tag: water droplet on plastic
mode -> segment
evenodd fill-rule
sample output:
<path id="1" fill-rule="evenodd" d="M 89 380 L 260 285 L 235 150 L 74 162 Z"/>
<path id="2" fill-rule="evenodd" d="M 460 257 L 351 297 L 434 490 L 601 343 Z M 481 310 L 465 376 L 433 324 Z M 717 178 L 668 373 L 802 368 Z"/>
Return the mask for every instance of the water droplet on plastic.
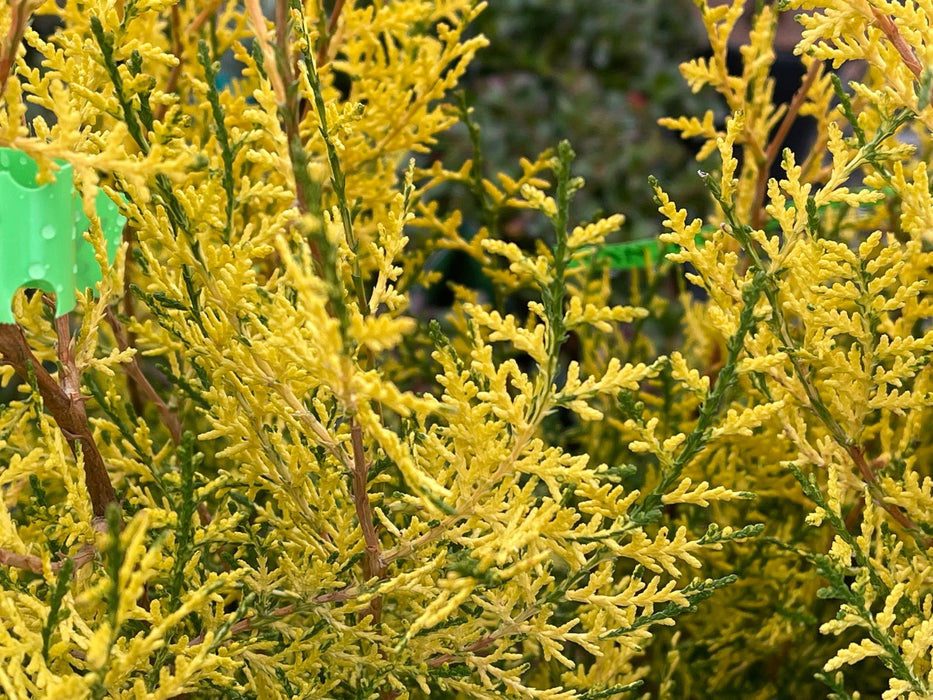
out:
<path id="1" fill-rule="evenodd" d="M 9 154 L 6 152 L 2 152 L 0 155 L 0 166 L 5 167 L 3 168 L 8 168 L 10 164 Z"/>
<path id="2" fill-rule="evenodd" d="M 29 275 L 34 279 L 40 279 L 44 277 L 49 267 L 45 264 L 39 263 L 32 263 L 29 268 Z"/>
<path id="3" fill-rule="evenodd" d="M 46 240 L 51 240 L 55 238 L 56 232 L 55 227 L 50 224 L 46 224 L 41 228 L 40 233 L 41 237 Z"/>

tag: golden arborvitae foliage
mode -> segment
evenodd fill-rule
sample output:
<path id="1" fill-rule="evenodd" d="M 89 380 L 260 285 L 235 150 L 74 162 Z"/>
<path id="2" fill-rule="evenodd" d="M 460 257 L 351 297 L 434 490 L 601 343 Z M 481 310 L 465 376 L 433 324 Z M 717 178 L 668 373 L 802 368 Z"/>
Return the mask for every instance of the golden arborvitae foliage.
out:
<path id="1" fill-rule="evenodd" d="M 574 225 L 572 151 L 566 143 L 507 174 L 484 174 L 476 124 L 448 98 L 483 41 L 466 30 L 484 4 L 469 0 L 359 2 L 123 0 L 16 1 L 0 6 L 0 144 L 36 159 L 42 184 L 69 162 L 103 278 L 68 315 L 56 316 L 51 296 L 20 291 L 11 302 L 17 324 L 0 324 L 1 377 L 9 398 L 0 410 L 0 693 L 12 698 L 161 697 L 384 698 L 816 697 L 924 698 L 933 694 L 930 549 L 933 542 L 930 358 L 933 354 L 929 158 L 931 126 L 928 7 L 920 2 L 768 3 L 755 15 L 740 75 L 728 75 L 725 54 L 745 3 L 697 4 L 712 39 L 712 56 L 683 66 L 689 84 L 719 90 L 730 116 L 665 120 L 686 136 L 699 136 L 715 211 L 705 226 L 656 185 L 668 262 L 629 273 L 624 295 L 595 253 L 622 224 L 621 215 Z M 805 82 L 791 105 L 773 105 L 770 70 L 777 13 L 800 9 Z M 473 256 L 493 292 L 455 287 L 451 306 L 425 308 L 424 288 L 437 281 L 431 254 L 444 248 Z M 466 122 L 478 153 L 463 165 L 432 161 L 434 138 L 459 120 Z M 818 136 L 809 157 L 780 153 L 780 132 L 798 113 L 816 118 Z M 112 263 L 94 203 L 99 191 L 117 203 L 128 224 Z M 533 245 L 518 245 L 501 223 L 513 212 L 550 227 Z M 478 212 L 447 211 L 436 193 L 454 185 L 474 190 Z M 46 12 L 62 19 L 52 36 L 39 37 L 28 21 Z M 830 68 L 865 60 L 862 79 L 843 85 Z M 683 342 L 662 356 L 655 341 L 673 331 Z M 243 67 L 232 81 L 219 70 L 224 55 Z M 768 180 L 773 161 L 783 162 L 784 178 Z M 37 68 L 24 60 L 27 44 L 41 57 Z M 29 101 L 44 111 L 27 121 Z"/>
<path id="2" fill-rule="evenodd" d="M 607 302 L 608 284 L 585 286 L 591 250 L 619 227 L 621 216 L 575 227 L 568 216 L 572 194 L 582 183 L 571 175 L 572 152 L 567 144 L 493 183 L 468 163 L 454 170 L 405 166 L 459 117 L 444 100 L 483 41 L 463 33 L 482 5 L 467 0 L 337 3 L 325 14 L 318 3 L 278 2 L 271 22 L 258 2 L 47 2 L 0 9 L 13 62 L 0 111 L 0 143 L 38 160 L 41 180 L 55 178 L 56 158 L 72 164 L 104 281 L 81 295 L 78 311 L 52 320 L 44 295 L 19 293 L 12 302 L 18 324 L 0 327 L 4 383 L 20 391 L 2 410 L 0 687 L 8 697 L 374 697 L 609 697 L 636 688 L 649 669 L 638 660 L 653 631 L 733 579 L 701 571 L 701 554 L 747 533 L 696 534 L 661 517 L 675 502 L 704 506 L 746 495 L 677 477 L 705 442 L 715 410 L 692 433 L 663 441 L 662 479 L 642 493 L 617 465 L 598 462 L 546 426 L 559 412 L 575 424 L 601 429 L 602 406 L 658 377 L 671 361 L 562 356 L 567 337 L 638 322 L 648 310 Z M 466 293 L 433 325 L 410 312 L 410 289 L 431 276 L 423 261 L 434 246 L 468 249 L 484 262 L 503 296 L 522 291 L 523 305 L 495 308 Z M 427 193 L 443 180 L 478 185 L 489 214 L 522 207 L 551 222 L 552 238 L 532 253 L 485 230 L 468 242 L 457 231 L 460 214 L 441 211 Z M 129 223 L 112 266 L 93 204 L 100 189 L 117 202 Z M 45 39 L 27 27 L 30 15 L 58 14 L 63 25 Z M 241 75 L 221 89 L 218 61 L 228 51 L 243 65 Z M 656 426 L 645 426 L 633 451 L 657 449 Z M 42 56 L 39 69 L 26 65 L 16 31 Z M 27 126 L 25 100 L 46 110 Z"/>
<path id="3" fill-rule="evenodd" d="M 721 170 L 705 178 L 717 206 L 709 230 L 657 190 L 668 231 L 662 238 L 681 247 L 670 259 L 693 267 L 688 279 L 707 291 L 708 302 L 686 302 L 690 333 L 699 339 L 685 347 L 687 362 L 703 371 L 717 355 L 717 336 L 738 359 L 727 425 L 737 425 L 730 443 L 686 471 L 692 477 L 759 494 L 754 509 L 713 506 L 714 523 L 746 516 L 766 523 L 762 539 L 738 545 L 738 566 L 719 556 L 709 564 L 736 569 L 740 582 L 706 603 L 679 636 L 678 671 L 670 680 L 673 695 L 694 696 L 714 688 L 717 695 L 768 698 L 776 695 L 852 697 L 923 698 L 933 693 L 933 638 L 929 630 L 933 514 L 928 501 L 933 475 L 928 425 L 933 397 L 929 360 L 933 352 L 930 209 L 927 163 L 930 139 L 929 5 L 921 2 L 784 2 L 762 9 L 754 20 L 750 43 L 742 48 L 742 79 L 726 74 L 726 50 L 744 3 L 698 3 L 713 44 L 713 57 L 682 66 L 693 88 L 712 86 L 725 97 L 732 115 L 718 128 L 711 117 L 664 120 L 666 125 L 706 140 L 701 155 L 719 153 Z M 775 12 L 797 12 L 803 38 L 796 49 L 809 71 L 792 103 L 775 108 L 768 98 Z M 791 152 L 780 153 L 780 127 L 799 114 L 817 119 L 816 140 L 811 152 L 799 164 Z M 784 177 L 768 180 L 773 159 L 782 161 Z M 843 82 L 833 71 L 860 79 Z"/>

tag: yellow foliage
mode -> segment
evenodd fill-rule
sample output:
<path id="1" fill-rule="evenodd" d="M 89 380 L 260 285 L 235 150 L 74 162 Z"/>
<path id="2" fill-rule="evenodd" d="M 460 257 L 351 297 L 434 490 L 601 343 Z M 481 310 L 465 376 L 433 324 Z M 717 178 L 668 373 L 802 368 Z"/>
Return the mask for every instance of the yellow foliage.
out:
<path id="1" fill-rule="evenodd" d="M 279 2 L 272 22 L 257 1 L 46 2 L 0 6 L 0 37 L 30 12 L 58 14 L 64 25 L 46 40 L 22 24 L 24 39 L 43 57 L 41 72 L 16 57 L 0 103 L 0 144 L 33 156 L 46 182 L 61 159 L 71 164 L 103 279 L 70 316 L 51 320 L 42 294 L 16 294 L 16 324 L 0 327 L 3 384 L 20 391 L 0 412 L 0 688 L 7 697 L 92 697 L 577 698 L 653 694 L 660 697 L 812 695 L 814 672 L 836 691 L 919 698 L 931 695 L 933 496 L 929 423 L 933 402 L 931 252 L 929 23 L 923 2 L 766 3 L 753 21 L 739 76 L 727 74 L 725 53 L 746 3 L 697 0 L 713 53 L 682 67 L 691 87 L 718 89 L 731 111 L 721 128 L 712 114 L 664 120 L 719 164 L 704 178 L 716 208 L 706 223 L 657 186 L 668 264 L 690 264 L 677 298 L 662 296 L 658 270 L 634 273 L 625 297 L 589 254 L 620 227 L 621 214 L 578 226 L 570 220 L 573 154 L 568 144 L 489 178 L 477 165 L 427 162 L 436 136 L 461 118 L 447 98 L 484 39 L 465 32 L 484 4 L 468 0 L 339 3 L 333 17 L 319 3 Z M 437 278 L 428 261 L 436 250 L 460 250 L 477 260 L 494 292 L 455 288 L 454 303 L 429 323 L 415 290 Z M 776 14 L 799 9 L 806 88 L 792 106 L 772 104 Z M 772 132 L 793 110 L 817 119 L 815 153 L 798 162 L 772 142 Z M 440 185 L 470 186 L 482 206 L 482 228 L 470 238 L 461 229 L 466 213 L 445 211 L 432 193 Z M 93 204 L 99 190 L 118 203 L 128 223 L 112 266 Z M 551 236 L 524 248 L 498 229 L 503 212 L 549 221 Z M 870 70 L 838 95 L 825 65 L 865 59 Z M 647 329 L 678 315 L 680 348 L 660 356 Z M 219 88 L 217 61 L 229 50 L 245 68 L 229 86 Z M 24 98 L 57 116 L 25 124 Z M 767 179 L 776 159 L 786 177 Z"/>

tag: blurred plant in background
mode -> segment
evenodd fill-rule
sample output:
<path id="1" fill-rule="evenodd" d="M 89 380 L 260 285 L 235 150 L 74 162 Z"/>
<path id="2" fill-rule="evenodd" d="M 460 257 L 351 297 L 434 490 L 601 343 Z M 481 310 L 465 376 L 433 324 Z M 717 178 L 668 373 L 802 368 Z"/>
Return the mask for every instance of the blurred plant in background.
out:
<path id="1" fill-rule="evenodd" d="M 709 209 L 708 196 L 697 173 L 696 152 L 700 145 L 659 125 L 659 120 L 672 114 L 699 113 L 712 108 L 720 121 L 725 119 L 726 105 L 712 89 L 693 93 L 680 74 L 679 63 L 709 53 L 709 44 L 698 11 L 691 0 L 624 2 L 609 0 L 502 0 L 490 4 L 471 26 L 470 33 L 487 37 L 490 43 L 475 57 L 460 83 L 461 99 L 471 114 L 440 136 L 433 152 L 422 157 L 421 162 L 461 163 L 473 158 L 476 176 L 492 177 L 494 173 L 520 174 L 516 164 L 567 138 L 578 154 L 573 167 L 587 184 L 574 198 L 574 216 L 584 222 L 617 211 L 625 212 L 625 221 L 609 242 L 657 237 L 662 229 L 648 176 L 658 177 L 693 211 Z M 683 276 L 666 264 L 660 277 L 650 272 L 648 283 L 641 272 L 613 272 L 613 297 L 618 303 L 655 304 L 652 316 L 639 326 L 643 339 L 669 351 L 682 340 L 679 323 Z M 429 288 L 424 298 L 414 289 L 413 304 L 425 303 L 428 315 L 439 315 L 453 300 L 447 283 L 453 282 L 479 291 L 482 298 L 489 298 L 495 286 L 474 257 L 461 250 L 436 249 L 426 267 L 440 274 L 440 281 Z M 546 226 L 530 212 L 507 208 L 495 214 L 496 222 L 465 217 L 460 232 L 468 241 L 483 225 L 530 252 L 547 232 Z M 477 212 L 477 187 L 466 188 L 441 182 L 430 195 L 443 211 Z M 522 309 L 526 300 L 513 299 L 514 310 Z"/>
<path id="2" fill-rule="evenodd" d="M 566 137 L 579 154 L 574 168 L 588 183 L 575 202 L 576 215 L 585 220 L 606 212 L 625 211 L 627 219 L 620 235 L 627 239 L 658 235 L 660 226 L 647 177 L 650 173 L 667 183 L 683 201 L 702 208 L 706 200 L 689 145 L 658 125 L 658 119 L 673 114 L 703 112 L 715 99 L 713 95 L 693 95 L 679 74 L 678 64 L 709 50 L 696 7 L 688 0 L 618 2 L 611 0 L 503 0 L 491 3 L 472 29 L 490 39 L 490 45 L 480 52 L 461 83 L 478 123 L 482 125 L 481 144 L 488 172 L 510 172 L 521 157 L 542 151 Z M 455 163 L 469 157 L 470 139 L 462 123 L 441 138 L 439 148 Z M 527 229 L 524 221 L 511 232 Z"/>

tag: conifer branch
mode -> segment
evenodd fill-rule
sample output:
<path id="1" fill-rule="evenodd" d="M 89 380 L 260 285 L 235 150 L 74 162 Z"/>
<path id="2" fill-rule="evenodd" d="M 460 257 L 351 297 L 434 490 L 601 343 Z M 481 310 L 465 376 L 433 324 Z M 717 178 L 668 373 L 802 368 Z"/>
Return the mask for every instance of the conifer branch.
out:
<path id="1" fill-rule="evenodd" d="M 895 23 L 890 17 L 877 8 L 871 6 L 871 12 L 874 17 L 875 23 L 882 31 L 898 52 L 908 69 L 913 73 L 916 78 L 920 79 L 923 71 L 923 66 L 914 51 L 902 36 Z"/>
<path id="2" fill-rule="evenodd" d="M 304 64 L 318 120 L 318 129 L 324 142 L 331 178 L 331 183 L 336 199 L 346 244 L 354 254 L 349 258 L 352 262 L 352 277 L 353 287 L 361 314 L 367 308 L 366 297 L 359 257 L 359 241 L 354 229 L 353 216 L 349 204 L 346 187 L 346 175 L 335 140 L 334 134 L 328 121 L 326 104 L 316 61 L 310 49 L 311 40 L 306 27 L 302 22 L 296 26 L 296 32 L 300 32 L 301 46 L 300 58 Z M 293 123 L 294 135 L 290 135 L 290 143 L 299 137 L 298 132 L 300 117 L 299 93 L 296 89 L 291 103 L 288 106 L 288 113 Z M 342 333 L 346 331 L 345 311 L 341 308 L 345 303 L 342 290 L 334 290 L 341 292 L 333 301 L 342 326 Z M 279 0 L 279 7 L 290 3 L 300 10 L 300 5 L 294 0 Z"/>
<path id="3" fill-rule="evenodd" d="M 368 482 L 369 464 L 366 459 L 361 425 L 353 418 L 350 427 L 353 455 L 353 468 L 351 476 L 352 492 L 356 514 L 364 538 L 365 550 L 362 568 L 365 581 L 369 581 L 374 578 L 385 578 L 386 568 L 383 558 L 377 530 L 374 523 L 368 491 Z M 368 611 L 373 616 L 373 624 L 377 624 L 381 618 L 382 598 L 378 596 L 373 599 Z"/>
<path id="4" fill-rule="evenodd" d="M 32 14 L 42 3 L 36 0 L 12 0 L 10 5 L 11 21 L 0 55 L 0 97 L 3 96 L 27 27 Z"/>
<path id="5" fill-rule="evenodd" d="M 98 449 L 89 425 L 83 398 L 80 394 L 78 375 L 67 329 L 67 316 L 57 318 L 55 324 L 60 339 L 59 346 L 60 360 L 62 364 L 62 386 L 58 383 L 35 356 L 29 346 L 22 329 L 18 324 L 0 324 L 0 350 L 6 362 L 13 367 L 22 380 L 35 386 L 42 398 L 44 404 L 60 428 L 76 458 L 83 457 L 86 484 L 95 516 L 104 517 L 108 504 L 116 503 L 117 499 L 106 466 Z"/>
<path id="6" fill-rule="evenodd" d="M 169 431 L 174 445 L 180 444 L 182 436 L 182 429 L 181 424 L 177 416 L 158 394 L 144 374 L 140 366 L 136 354 L 130 361 L 122 366 L 131 381 L 138 389 L 155 407 Z M 132 347 L 126 328 L 119 320 L 111 308 L 107 307 L 105 311 L 105 316 L 113 331 L 118 348 L 122 351 L 127 350 Z"/>
<path id="7" fill-rule="evenodd" d="M 852 460 L 864 482 L 868 486 L 874 501 L 917 540 L 918 544 L 925 550 L 933 546 L 933 538 L 923 534 L 922 528 L 912 520 L 895 504 L 888 502 L 878 493 L 881 487 L 875 472 L 866 459 L 863 449 L 857 442 L 853 441 L 832 414 L 820 395 L 819 391 L 800 361 L 798 345 L 791 336 L 788 325 L 778 298 L 777 283 L 773 277 L 769 277 L 769 283 L 765 291 L 769 302 L 774 310 L 775 317 L 772 324 L 778 336 L 787 349 L 794 373 L 805 393 L 810 408 L 823 424 L 834 441 L 843 448 Z"/>
<path id="8" fill-rule="evenodd" d="M 780 124 L 764 153 L 764 161 L 760 164 L 755 191 L 755 198 L 752 210 L 752 223 L 755 228 L 760 228 L 765 220 L 764 203 L 771 167 L 780 153 L 780 148 L 797 118 L 798 114 L 806 99 L 810 90 L 822 71 L 822 63 L 814 60 L 811 64 L 800 86 L 794 95 Z"/>
<path id="9" fill-rule="evenodd" d="M 328 19 L 324 33 L 321 38 L 317 53 L 317 65 L 322 67 L 328 60 L 328 55 L 331 42 L 334 36 L 338 21 L 344 5 L 344 0 L 336 0 L 334 6 Z"/>
<path id="10" fill-rule="evenodd" d="M 41 557 L 35 555 L 21 554 L 4 549 L 0 549 L 0 565 L 12 567 L 27 571 L 39 575 L 43 574 L 43 561 Z M 75 570 L 94 559 L 97 550 L 90 544 L 84 546 L 75 554 L 67 558 L 51 562 L 50 567 L 51 571 L 57 573 L 66 565 L 67 560 L 71 560 Z"/>

